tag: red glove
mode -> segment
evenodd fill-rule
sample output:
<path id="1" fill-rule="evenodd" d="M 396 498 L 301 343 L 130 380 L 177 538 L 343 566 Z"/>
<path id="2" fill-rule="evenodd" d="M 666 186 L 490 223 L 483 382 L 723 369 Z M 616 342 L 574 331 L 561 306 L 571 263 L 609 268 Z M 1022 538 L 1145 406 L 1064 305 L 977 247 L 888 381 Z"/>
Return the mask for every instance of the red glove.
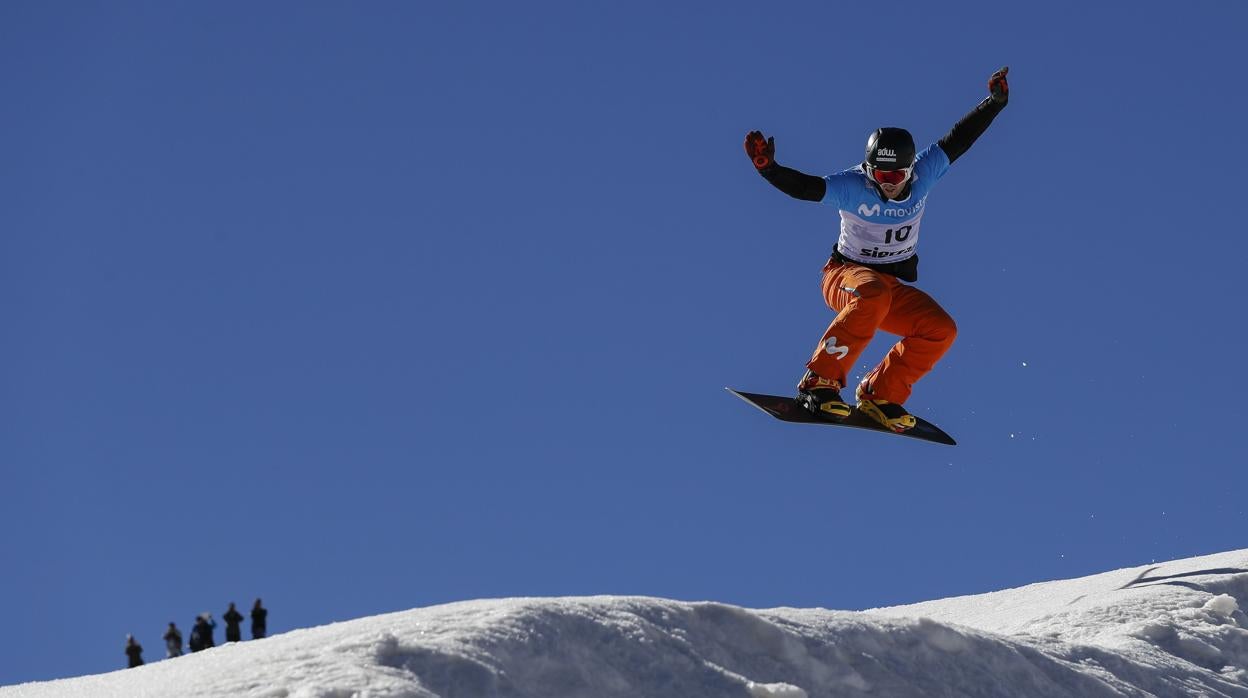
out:
<path id="1" fill-rule="evenodd" d="M 1009 88 L 1006 77 L 1008 72 L 1008 65 L 993 73 L 988 82 L 988 87 L 992 100 L 997 103 L 1004 104 L 1008 102 Z"/>
<path id="2" fill-rule="evenodd" d="M 751 159 L 755 167 L 760 171 L 769 168 L 774 162 L 774 155 L 775 151 L 774 138 L 765 138 L 760 131 L 752 131 L 746 135 L 744 146 L 747 154 Z"/>

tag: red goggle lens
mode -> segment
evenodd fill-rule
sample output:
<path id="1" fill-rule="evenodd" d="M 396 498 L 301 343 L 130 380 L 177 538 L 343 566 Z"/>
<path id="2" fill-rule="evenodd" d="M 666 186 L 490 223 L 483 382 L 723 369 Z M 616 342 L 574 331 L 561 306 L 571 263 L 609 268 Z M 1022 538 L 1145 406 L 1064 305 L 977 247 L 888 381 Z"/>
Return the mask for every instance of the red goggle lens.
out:
<path id="1" fill-rule="evenodd" d="M 910 169 L 894 170 L 889 171 L 876 169 L 871 170 L 872 177 L 879 183 L 884 184 L 899 184 L 905 181 L 909 177 Z"/>

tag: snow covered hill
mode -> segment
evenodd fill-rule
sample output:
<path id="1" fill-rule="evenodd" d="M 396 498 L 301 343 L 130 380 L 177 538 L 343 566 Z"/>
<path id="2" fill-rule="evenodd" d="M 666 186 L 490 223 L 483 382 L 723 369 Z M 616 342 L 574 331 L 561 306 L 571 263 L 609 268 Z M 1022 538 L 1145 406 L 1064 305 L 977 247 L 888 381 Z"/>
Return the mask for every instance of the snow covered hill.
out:
<path id="1" fill-rule="evenodd" d="M 0 698 L 83 698 L 155 696 L 246 696 L 275 698 L 580 697 L 722 698 L 888 696 L 1248 696 L 1248 549 L 991 593 L 860 612 L 795 609 L 749 610 L 717 603 L 690 603 L 638 597 L 607 597 L 473 601 L 384 615 L 289 633 L 103 675 L 0 688 Z"/>

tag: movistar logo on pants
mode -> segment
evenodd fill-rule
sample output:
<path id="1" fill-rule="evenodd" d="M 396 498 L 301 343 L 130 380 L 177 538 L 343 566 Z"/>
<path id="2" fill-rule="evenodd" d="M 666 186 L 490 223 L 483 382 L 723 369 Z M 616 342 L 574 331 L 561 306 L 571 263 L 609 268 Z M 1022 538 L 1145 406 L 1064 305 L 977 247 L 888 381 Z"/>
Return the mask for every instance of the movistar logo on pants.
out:
<path id="1" fill-rule="evenodd" d="M 845 358 L 849 351 L 847 346 L 840 346 L 836 345 L 837 339 L 834 335 L 824 342 L 824 351 L 831 355 L 836 355 L 838 360 Z"/>

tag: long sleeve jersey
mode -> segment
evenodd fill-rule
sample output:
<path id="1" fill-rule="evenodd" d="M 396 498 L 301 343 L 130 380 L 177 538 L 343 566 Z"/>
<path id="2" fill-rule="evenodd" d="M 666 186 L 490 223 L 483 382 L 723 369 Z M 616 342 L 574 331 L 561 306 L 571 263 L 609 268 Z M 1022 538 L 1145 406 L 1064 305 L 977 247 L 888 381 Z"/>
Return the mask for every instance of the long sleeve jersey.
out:
<path id="1" fill-rule="evenodd" d="M 832 254 L 835 258 L 874 268 L 912 282 L 917 279 L 919 229 L 928 194 L 954 161 L 963 155 L 986 129 L 1005 105 L 986 97 L 941 139 L 918 153 L 910 179 L 898 200 L 888 199 L 866 172 L 861 164 L 824 177 L 812 176 L 775 163 L 760 171 L 761 175 L 777 188 L 795 198 L 836 206 L 840 215 L 840 233 Z"/>

